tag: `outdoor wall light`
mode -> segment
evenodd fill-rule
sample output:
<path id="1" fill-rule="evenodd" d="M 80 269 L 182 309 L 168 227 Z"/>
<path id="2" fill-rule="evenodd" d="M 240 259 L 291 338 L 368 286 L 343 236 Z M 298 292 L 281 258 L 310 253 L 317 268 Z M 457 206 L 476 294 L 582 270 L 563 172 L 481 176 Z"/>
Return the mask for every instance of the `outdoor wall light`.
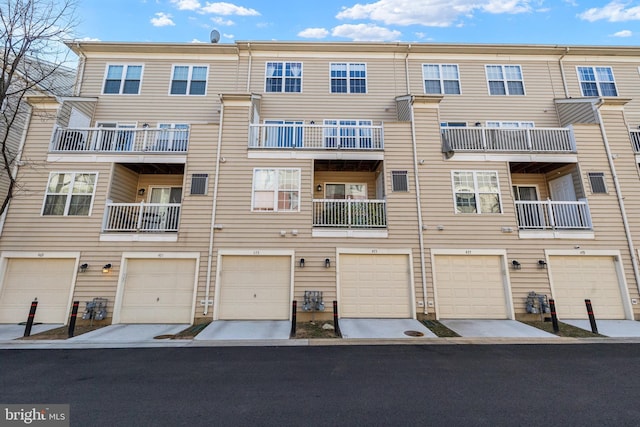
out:
<path id="1" fill-rule="evenodd" d="M 543 269 L 545 269 L 547 266 L 547 262 L 545 260 L 541 259 L 539 260 L 538 261 L 538 268 Z"/>
<path id="2" fill-rule="evenodd" d="M 79 270 L 79 271 L 83 273 L 87 271 L 89 265 L 87 264 L 89 263 L 84 263 L 80 265 Z"/>
<path id="3" fill-rule="evenodd" d="M 513 259 L 512 264 L 513 269 L 518 270 L 522 269 L 521 268 L 521 263 L 516 260 L 514 260 Z"/>
<path id="4" fill-rule="evenodd" d="M 322 190 L 322 185 L 320 184 L 318 184 L 316 188 L 317 193 L 318 192 L 321 192 Z"/>
<path id="5" fill-rule="evenodd" d="M 300 258 L 299 265 L 302 268 L 304 268 L 305 264 L 305 260 L 304 258 Z"/>
<path id="6" fill-rule="evenodd" d="M 103 266 L 102 271 L 104 273 L 109 273 L 112 267 L 112 264 L 108 263 Z"/>
<path id="7" fill-rule="evenodd" d="M 137 195 L 144 196 L 146 192 L 147 191 L 143 188 L 140 188 L 137 193 L 139 194 Z"/>
<path id="8" fill-rule="evenodd" d="M 145 129 L 149 128 L 149 124 L 147 123 L 145 123 L 141 126 Z"/>
<path id="9" fill-rule="evenodd" d="M 331 264 L 330 265 L 330 260 L 331 259 L 327 258 L 325 260 L 325 267 L 328 268 L 329 268 Z"/>

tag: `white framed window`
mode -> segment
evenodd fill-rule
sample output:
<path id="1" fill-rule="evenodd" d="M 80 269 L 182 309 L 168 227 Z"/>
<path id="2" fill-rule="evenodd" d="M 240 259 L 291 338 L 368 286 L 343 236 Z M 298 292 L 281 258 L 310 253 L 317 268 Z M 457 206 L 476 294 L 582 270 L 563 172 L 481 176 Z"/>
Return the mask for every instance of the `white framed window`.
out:
<path id="1" fill-rule="evenodd" d="M 526 121 L 486 121 L 486 127 L 495 128 L 531 128 L 535 127 L 534 122 Z"/>
<path id="2" fill-rule="evenodd" d="M 373 122 L 369 120 L 345 119 L 341 120 L 335 119 L 326 119 L 323 121 L 324 127 L 323 133 L 324 139 L 324 144 L 325 148 L 347 148 L 364 149 L 373 148 Z"/>
<path id="3" fill-rule="evenodd" d="M 409 190 L 408 175 L 408 171 L 404 170 L 405 171 L 400 171 L 394 170 L 396 171 L 391 171 L 391 175 L 392 191 L 395 192 L 408 192 Z"/>
<path id="4" fill-rule="evenodd" d="M 486 75 L 490 95 L 525 95 L 524 83 L 521 68 L 519 65 L 485 65 Z"/>
<path id="5" fill-rule="evenodd" d="M 367 73 L 366 68 L 366 64 L 362 63 L 330 63 L 330 93 L 367 93 L 367 84 L 366 77 Z"/>
<path id="6" fill-rule="evenodd" d="M 170 86 L 170 95 L 206 95 L 206 91 L 208 71 L 208 66 L 182 65 L 173 65 L 172 78 Z"/>
<path id="7" fill-rule="evenodd" d="M 138 123 L 108 122 L 97 122 L 96 126 L 100 129 L 96 137 L 96 149 L 103 151 L 130 151 L 132 150 L 135 138 L 135 131 L 130 130 L 128 131 L 123 129 L 135 129 Z"/>
<path id="8" fill-rule="evenodd" d="M 98 174 L 95 172 L 51 172 L 49 178 L 45 194 L 42 211 L 42 216 L 87 216 L 91 215 L 92 206 Z"/>
<path id="9" fill-rule="evenodd" d="M 458 65 L 450 64 L 423 64 L 423 72 L 424 88 L 425 94 L 460 94 L 461 92 L 459 73 L 458 69 Z"/>
<path id="10" fill-rule="evenodd" d="M 478 214 L 493 213 L 502 213 L 500 193 L 497 171 L 452 171 L 452 180 L 454 197 L 455 213 L 474 213 Z"/>
<path id="11" fill-rule="evenodd" d="M 300 120 L 265 120 L 264 124 L 274 126 L 265 126 L 265 147 L 278 147 L 287 148 L 302 147 L 304 140 L 304 122 Z"/>
<path id="12" fill-rule="evenodd" d="M 302 62 L 267 62 L 265 66 L 265 92 L 274 92 L 297 93 L 302 92 Z"/>
<path id="13" fill-rule="evenodd" d="M 107 65 L 103 88 L 103 94 L 139 94 L 140 90 L 143 69 L 143 65 L 121 65 Z"/>
<path id="14" fill-rule="evenodd" d="M 160 151 L 187 151 L 187 147 L 189 138 L 189 131 L 190 127 L 189 124 L 169 123 L 158 123 L 158 129 L 167 130 L 158 132 L 156 136 L 156 143 L 155 150 Z"/>
<path id="15" fill-rule="evenodd" d="M 252 207 L 252 211 L 287 212 L 298 212 L 300 209 L 300 185 L 301 169 L 297 168 L 272 168 L 268 169 L 260 168 L 255 168 L 253 172 Z"/>
<path id="16" fill-rule="evenodd" d="M 578 66 L 577 71 L 582 93 L 582 96 L 618 96 L 614 77 L 613 72 L 611 67 Z"/>
<path id="17" fill-rule="evenodd" d="M 467 123 L 465 122 L 441 122 L 440 125 L 441 128 L 452 127 L 467 127 Z"/>
<path id="18" fill-rule="evenodd" d="M 367 200 L 367 185 L 364 183 L 325 183 L 325 192 L 324 199 L 350 199 Z"/>
<path id="19" fill-rule="evenodd" d="M 191 177 L 191 182 L 190 195 L 206 195 L 208 186 L 208 179 L 209 175 L 206 173 L 193 173 Z"/>

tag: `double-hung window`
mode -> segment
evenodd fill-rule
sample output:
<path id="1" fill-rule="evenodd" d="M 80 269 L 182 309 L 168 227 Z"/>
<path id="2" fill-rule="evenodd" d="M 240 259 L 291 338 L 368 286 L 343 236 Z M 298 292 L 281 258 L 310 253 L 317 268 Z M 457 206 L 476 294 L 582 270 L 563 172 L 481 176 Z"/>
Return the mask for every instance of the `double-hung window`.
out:
<path id="1" fill-rule="evenodd" d="M 267 62 L 265 72 L 266 76 L 265 81 L 265 92 L 271 92 L 301 93 L 302 89 L 302 62 Z"/>
<path id="2" fill-rule="evenodd" d="M 373 129 L 371 120 L 348 120 L 324 119 L 324 148 L 343 148 L 366 149 L 375 148 L 373 145 Z"/>
<path id="3" fill-rule="evenodd" d="M 611 67 L 577 67 L 577 70 L 581 88 L 582 96 L 617 96 L 617 90 L 613 73 Z"/>
<path id="4" fill-rule="evenodd" d="M 362 63 L 330 63 L 330 89 L 331 93 L 367 93 L 366 72 L 366 64 Z"/>
<path id="5" fill-rule="evenodd" d="M 208 68 L 207 66 L 176 65 L 173 68 L 170 90 L 170 95 L 205 95 L 207 82 Z"/>
<path id="6" fill-rule="evenodd" d="M 252 211 L 289 212 L 298 212 L 300 208 L 299 204 L 300 196 L 300 182 L 301 170 L 298 168 L 279 168 L 263 169 L 255 168 L 253 178 Z"/>
<path id="7" fill-rule="evenodd" d="M 458 66 L 449 64 L 423 64 L 423 74 L 425 94 L 461 94 Z"/>
<path id="8" fill-rule="evenodd" d="M 103 94 L 139 94 L 142 75 L 142 65 L 108 65 L 107 68 L 103 89 Z"/>
<path id="9" fill-rule="evenodd" d="M 452 171 L 452 175 L 455 209 L 456 213 L 502 213 L 497 171 Z"/>
<path id="10" fill-rule="evenodd" d="M 91 212 L 92 203 L 95 192 L 95 186 L 97 178 L 97 173 L 77 172 L 50 172 L 43 208 L 42 215 L 71 216 L 89 216 Z"/>
<path id="11" fill-rule="evenodd" d="M 161 129 L 157 134 L 155 150 L 158 151 L 187 151 L 187 147 L 189 138 L 189 124 L 159 123 L 157 128 Z"/>
<path id="12" fill-rule="evenodd" d="M 490 95 L 525 95 L 523 77 L 520 65 L 486 65 L 486 76 Z"/>

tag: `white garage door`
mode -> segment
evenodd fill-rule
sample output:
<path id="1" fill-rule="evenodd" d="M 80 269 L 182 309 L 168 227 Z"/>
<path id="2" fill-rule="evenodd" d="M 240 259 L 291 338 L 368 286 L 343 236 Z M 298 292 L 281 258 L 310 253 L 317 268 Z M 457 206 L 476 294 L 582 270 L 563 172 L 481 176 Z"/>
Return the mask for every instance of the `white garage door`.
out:
<path id="1" fill-rule="evenodd" d="M 438 317 L 444 319 L 508 319 L 508 308 L 502 269 L 502 260 L 500 256 L 488 255 L 435 255 L 435 285 L 437 296 Z"/>
<path id="2" fill-rule="evenodd" d="M 551 256 L 549 266 L 553 282 L 554 295 L 558 317 L 568 319 L 584 319 L 588 317 L 584 300 L 591 299 L 594 313 L 597 319 L 624 319 L 625 315 L 618 278 L 616 271 L 614 258 L 607 256 Z"/>
<path id="3" fill-rule="evenodd" d="M 288 320 L 291 307 L 290 295 L 291 285 L 291 256 L 246 256 L 224 255 L 221 261 L 221 270 L 219 292 L 218 319 L 225 320 Z"/>
<path id="4" fill-rule="evenodd" d="M 412 318 L 411 299 L 410 263 L 408 255 L 395 255 L 382 254 L 378 255 L 364 254 L 341 254 L 339 258 L 340 278 L 340 316 L 346 318 Z"/>
<path id="5" fill-rule="evenodd" d="M 126 264 L 126 276 L 124 280 L 122 301 L 120 310 L 119 323 L 191 323 L 196 269 L 196 259 L 127 259 Z"/>
<path id="6" fill-rule="evenodd" d="M 75 259 L 23 259 L 15 258 L 7 260 L 7 267 L 0 291 L 0 323 L 17 323 L 26 321 L 30 310 L 31 302 L 37 297 L 38 305 L 34 321 L 44 323 L 57 323 L 66 324 L 69 307 L 70 295 L 75 268 Z"/>

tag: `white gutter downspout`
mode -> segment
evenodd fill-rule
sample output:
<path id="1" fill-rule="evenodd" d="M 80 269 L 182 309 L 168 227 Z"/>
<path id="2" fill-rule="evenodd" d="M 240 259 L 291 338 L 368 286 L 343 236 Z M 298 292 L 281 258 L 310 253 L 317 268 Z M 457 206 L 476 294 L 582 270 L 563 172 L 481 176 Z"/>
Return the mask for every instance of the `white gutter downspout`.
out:
<path id="1" fill-rule="evenodd" d="M 622 196 L 621 190 L 609 144 L 604 125 L 600 108 L 605 103 L 601 98 L 595 106 L 596 111 L 607 157 L 613 180 L 622 217 L 624 229 L 628 243 L 634 275 L 639 292 L 640 290 L 640 270 L 638 266 L 635 249 L 633 243 L 632 236 L 624 204 L 624 199 Z"/>
<path id="2" fill-rule="evenodd" d="M 247 81 L 246 92 L 250 92 L 251 75 L 252 67 L 252 54 L 251 50 L 250 43 L 247 43 L 248 53 L 249 53 L 248 66 Z"/>
<path id="3" fill-rule="evenodd" d="M 405 57 L 405 67 L 406 81 L 406 85 L 407 95 L 411 94 L 410 87 L 410 79 L 409 66 L 408 57 L 410 52 L 411 46 L 409 43 Z"/>
<path id="4" fill-rule="evenodd" d="M 420 252 L 421 278 L 423 294 L 424 314 L 428 314 L 426 279 L 425 253 L 423 232 L 424 228 L 421 207 L 421 199 L 420 194 L 421 194 L 418 174 L 417 143 L 416 138 L 414 109 L 413 104 L 413 97 L 411 97 L 411 120 L 412 142 L 414 166 L 414 171 L 416 191 L 416 196 L 418 219 L 418 224 L 419 228 L 418 232 Z"/>
<path id="5" fill-rule="evenodd" d="M 565 47 L 565 53 L 560 56 L 559 61 L 560 69 L 562 80 L 564 90 L 565 98 L 569 98 L 569 92 L 565 74 L 564 67 L 562 61 L 564 58 L 569 52 L 569 47 Z"/>
<path id="6" fill-rule="evenodd" d="M 15 180 L 17 177 L 19 166 L 21 162 L 21 158 L 24 148 L 26 141 L 28 131 L 33 112 L 33 107 L 27 103 L 28 114 L 27 114 L 26 118 L 17 153 L 15 158 L 13 167 L 11 173 L 12 178 Z M 0 236 L 2 233 L 4 225 L 11 201 L 10 199 L 0 219 Z"/>
<path id="7" fill-rule="evenodd" d="M 208 251 L 207 266 L 206 288 L 205 293 L 205 304 L 203 312 L 203 317 L 208 314 L 211 280 L 212 272 L 211 274 L 213 251 L 214 243 L 215 223 L 217 204 L 217 199 L 219 176 L 219 172 L 221 161 L 221 152 L 222 134 L 224 115 L 224 103 L 221 102 L 220 120 L 217 147 L 216 162 L 216 169 L 214 177 L 214 183 L 213 198 L 211 222 L 209 245 Z M 220 96 L 221 100 L 222 102 L 222 96 Z"/>

